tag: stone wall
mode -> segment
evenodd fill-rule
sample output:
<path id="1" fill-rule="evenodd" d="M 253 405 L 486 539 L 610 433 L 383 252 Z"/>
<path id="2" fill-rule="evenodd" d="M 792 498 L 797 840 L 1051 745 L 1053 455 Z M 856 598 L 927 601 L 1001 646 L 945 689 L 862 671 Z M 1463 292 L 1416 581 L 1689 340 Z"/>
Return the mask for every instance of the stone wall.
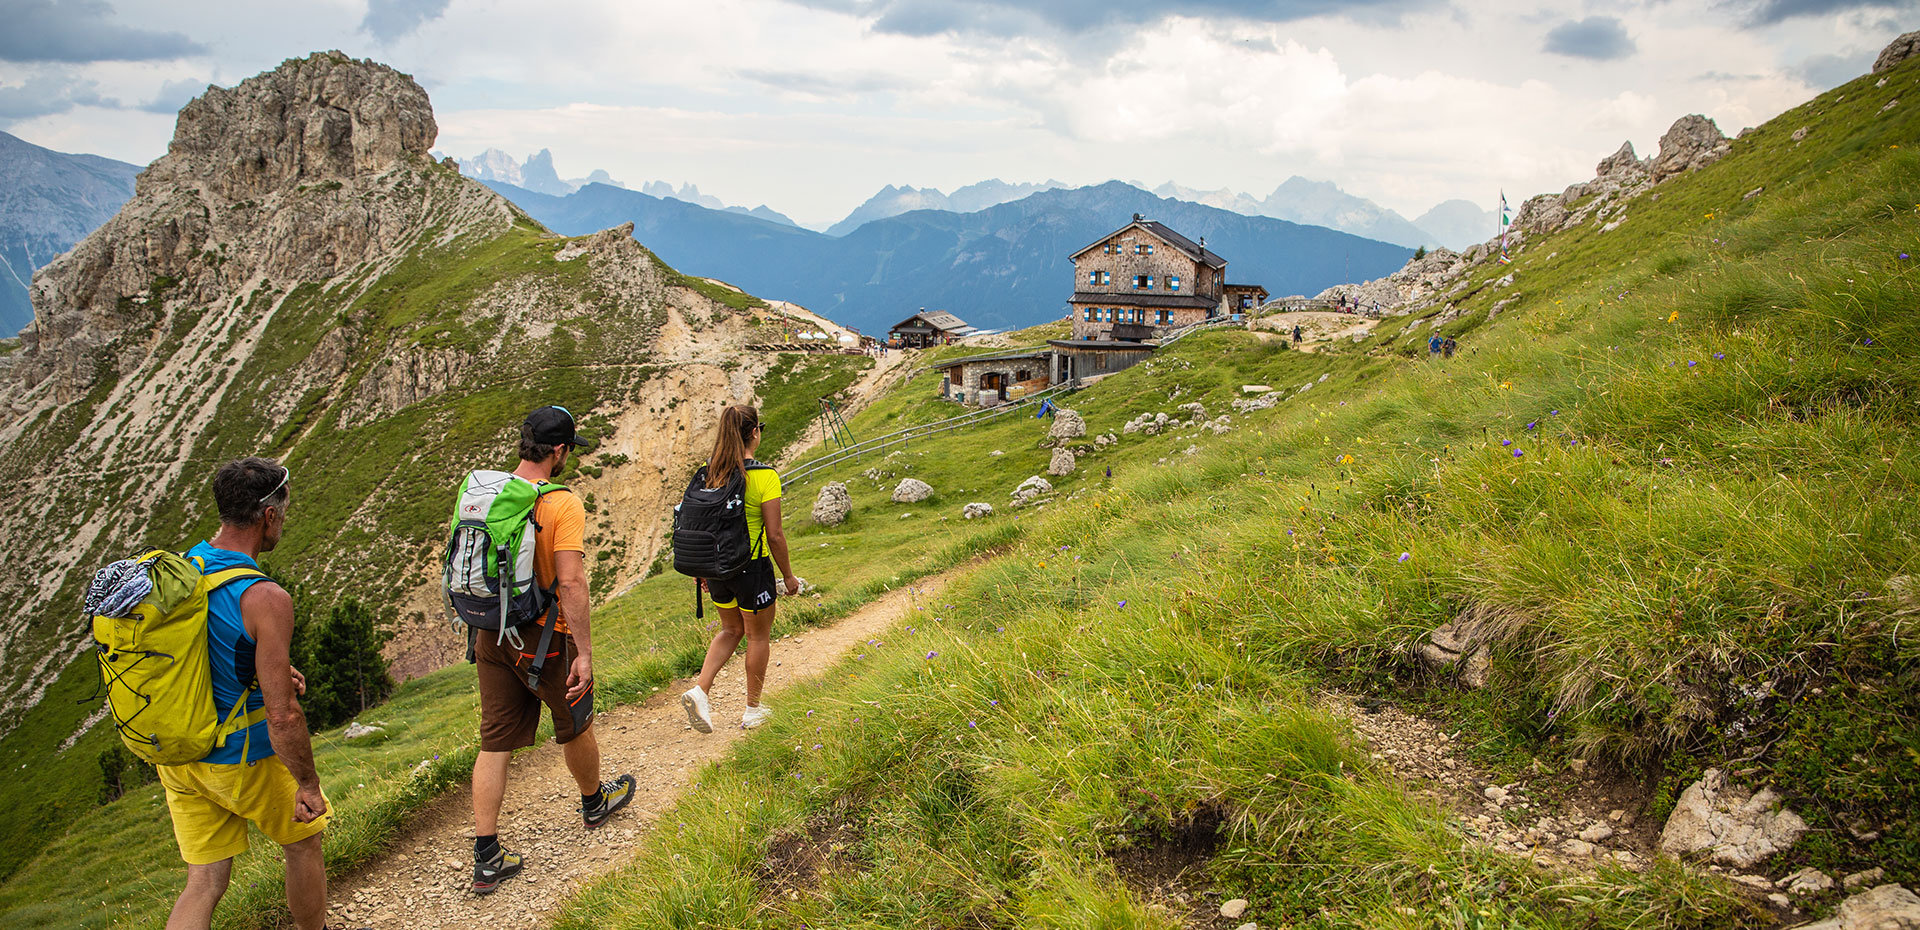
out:
<path id="1" fill-rule="evenodd" d="M 1008 401 L 1044 389 L 1050 385 L 1051 358 L 1037 357 L 983 361 L 963 364 L 947 370 L 947 396 L 970 405 L 989 406 L 1002 402 L 999 387 L 983 387 L 989 376 L 997 376 L 1005 386 Z"/>

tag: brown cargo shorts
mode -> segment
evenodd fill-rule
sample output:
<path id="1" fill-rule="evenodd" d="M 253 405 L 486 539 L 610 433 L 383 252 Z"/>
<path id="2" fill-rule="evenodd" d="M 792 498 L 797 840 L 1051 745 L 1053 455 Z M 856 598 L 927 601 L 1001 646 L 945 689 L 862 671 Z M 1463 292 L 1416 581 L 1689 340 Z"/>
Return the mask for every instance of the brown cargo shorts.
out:
<path id="1" fill-rule="evenodd" d="M 571 635 L 557 635 L 553 638 L 537 689 L 528 689 L 526 676 L 539 642 L 540 627 L 532 624 L 520 631 L 525 648 L 516 650 L 510 641 L 498 643 L 493 631 L 475 631 L 475 651 L 481 709 L 481 752 L 509 751 L 533 745 L 543 703 L 551 714 L 556 742 L 565 744 L 592 726 L 594 691 L 591 681 L 586 692 L 571 702 L 566 695 L 566 679 L 577 652 Z"/>

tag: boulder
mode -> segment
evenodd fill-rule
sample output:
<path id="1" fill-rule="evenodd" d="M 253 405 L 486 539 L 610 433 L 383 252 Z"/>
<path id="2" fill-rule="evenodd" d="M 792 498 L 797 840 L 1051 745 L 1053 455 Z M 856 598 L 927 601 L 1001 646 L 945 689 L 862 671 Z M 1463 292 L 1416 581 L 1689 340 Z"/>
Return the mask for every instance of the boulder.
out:
<path id="1" fill-rule="evenodd" d="M 1086 425 L 1081 415 L 1074 411 L 1065 409 L 1058 409 L 1054 415 L 1053 422 L 1048 434 L 1050 438 L 1057 439 L 1081 438 L 1087 434 Z"/>
<path id="2" fill-rule="evenodd" d="M 1489 679 L 1491 665 L 1489 647 L 1496 631 L 1491 621 L 1492 613 L 1478 608 L 1469 608 L 1452 621 L 1432 631 L 1427 642 L 1415 647 L 1415 655 L 1423 664 L 1436 673 L 1448 671 L 1458 664 L 1460 683 L 1475 689 L 1485 687 Z"/>
<path id="3" fill-rule="evenodd" d="M 1741 868 L 1750 868 L 1767 858 L 1791 847 L 1809 828 L 1804 819 L 1780 805 L 1781 797 L 1771 789 L 1756 791 L 1729 782 L 1722 770 L 1708 769 L 1701 780 L 1684 790 L 1660 837 L 1661 850 L 1677 856 L 1704 854 L 1712 861 Z"/>
<path id="4" fill-rule="evenodd" d="M 1066 448 L 1060 447 L 1053 450 L 1052 457 L 1046 473 L 1057 477 L 1071 474 L 1076 469 L 1076 459 L 1073 452 Z"/>
<path id="5" fill-rule="evenodd" d="M 1880 52 L 1873 65 L 1870 73 L 1878 73 L 1892 69 L 1906 60 L 1920 54 L 1920 30 L 1903 34 L 1894 40 Z"/>
<path id="6" fill-rule="evenodd" d="M 817 497 L 812 512 L 812 518 L 816 524 L 824 526 L 835 526 L 845 522 L 850 514 L 852 507 L 850 495 L 843 482 L 831 482 L 823 487 Z"/>
<path id="7" fill-rule="evenodd" d="M 925 482 L 915 478 L 909 477 L 901 480 L 894 490 L 891 497 L 892 501 L 899 503 L 913 503 L 923 501 L 933 493 L 931 486 Z"/>
<path id="8" fill-rule="evenodd" d="M 1052 485 L 1046 479 L 1036 475 L 1031 477 L 1020 484 L 1011 495 L 1016 505 L 1024 504 L 1041 495 L 1051 493 L 1053 489 Z"/>
<path id="9" fill-rule="evenodd" d="M 962 512 L 963 518 L 970 519 L 988 516 L 994 512 L 991 504 L 982 502 L 972 502 L 965 505 Z"/>
<path id="10" fill-rule="evenodd" d="M 370 736 L 384 731 L 383 727 L 372 725 L 362 725 L 356 721 L 350 723 L 343 733 L 345 739 L 352 740 Z"/>
<path id="11" fill-rule="evenodd" d="M 1196 423 L 1205 421 L 1208 417 L 1204 406 L 1196 401 L 1178 405 L 1177 411 L 1188 416 L 1189 420 Z"/>
<path id="12" fill-rule="evenodd" d="M 1799 930 L 1920 930 L 1920 897 L 1898 884 L 1883 884 L 1848 898 L 1842 902 L 1834 916 L 1826 920 L 1804 925 Z"/>
<path id="13" fill-rule="evenodd" d="M 1730 150 L 1730 142 L 1720 131 L 1712 120 L 1699 114 L 1691 114 L 1676 120 L 1659 142 L 1659 152 L 1650 168 L 1652 178 L 1656 183 L 1676 175 L 1701 168 L 1718 160 Z"/>

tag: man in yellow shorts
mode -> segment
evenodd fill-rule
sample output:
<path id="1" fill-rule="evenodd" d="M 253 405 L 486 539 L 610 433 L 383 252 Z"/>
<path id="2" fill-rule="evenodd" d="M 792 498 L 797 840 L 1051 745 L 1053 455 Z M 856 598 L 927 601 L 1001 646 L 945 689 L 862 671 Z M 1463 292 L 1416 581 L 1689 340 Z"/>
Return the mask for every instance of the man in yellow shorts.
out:
<path id="1" fill-rule="evenodd" d="M 234 856 L 248 849 L 248 822 L 284 848 L 287 902 L 299 930 L 322 930 L 326 909 L 326 883 L 321 843 L 329 809 L 314 766 L 310 737 L 298 698 L 306 684 L 288 657 L 295 615 L 289 593 L 268 578 L 248 578 L 228 583 L 209 594 L 208 634 L 215 708 L 223 720 L 245 692 L 248 714 L 264 710 L 264 717 L 197 762 L 157 766 L 188 877 L 166 925 L 168 930 L 206 930 L 230 880 Z M 243 458 L 219 468 L 212 485 L 222 525 L 210 540 L 199 543 L 187 555 L 202 559 L 206 573 L 237 567 L 257 568 L 258 554 L 274 549 L 281 537 L 290 500 L 290 472 L 269 458 Z"/>

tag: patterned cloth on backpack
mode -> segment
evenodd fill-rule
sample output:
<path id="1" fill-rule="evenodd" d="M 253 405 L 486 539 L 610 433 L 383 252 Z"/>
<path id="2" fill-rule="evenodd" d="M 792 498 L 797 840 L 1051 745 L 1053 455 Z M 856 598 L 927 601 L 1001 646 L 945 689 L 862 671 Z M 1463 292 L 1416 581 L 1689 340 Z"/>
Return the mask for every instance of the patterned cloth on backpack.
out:
<path id="1" fill-rule="evenodd" d="M 144 564 L 137 560 L 123 559 L 114 562 L 99 570 L 90 584 L 85 599 L 86 614 L 113 617 L 127 617 L 152 591 L 152 584 Z"/>

